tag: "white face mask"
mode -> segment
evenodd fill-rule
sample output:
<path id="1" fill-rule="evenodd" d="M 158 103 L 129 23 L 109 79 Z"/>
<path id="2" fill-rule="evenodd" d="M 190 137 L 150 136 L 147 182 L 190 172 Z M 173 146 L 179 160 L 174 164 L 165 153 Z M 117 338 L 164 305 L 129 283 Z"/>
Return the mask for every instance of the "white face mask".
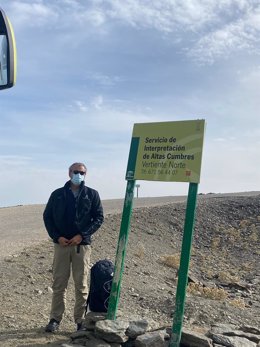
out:
<path id="1" fill-rule="evenodd" d="M 79 174 L 81 173 L 75 174 L 73 172 L 73 175 L 71 179 L 71 182 L 75 185 L 80 185 L 82 181 L 83 182 L 84 180 L 84 175 Z"/>

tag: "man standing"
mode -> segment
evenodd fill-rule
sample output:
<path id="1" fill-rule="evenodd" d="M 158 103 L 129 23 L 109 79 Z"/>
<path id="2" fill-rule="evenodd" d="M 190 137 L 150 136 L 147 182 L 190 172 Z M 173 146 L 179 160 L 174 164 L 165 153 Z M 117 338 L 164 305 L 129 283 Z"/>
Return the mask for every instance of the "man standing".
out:
<path id="1" fill-rule="evenodd" d="M 91 247 L 91 237 L 99 228 L 104 221 L 103 210 L 99 195 L 97 191 L 84 185 L 84 181 L 87 171 L 86 166 L 82 163 L 73 163 L 69 169 L 69 174 L 70 180 L 66 182 L 65 186 L 54 191 L 51 195 L 44 211 L 43 218 L 48 233 L 54 242 L 53 281 L 53 291 L 50 320 L 45 329 L 46 332 L 54 332 L 58 329 L 65 310 L 66 300 L 66 292 L 71 268 L 75 287 L 75 295 L 74 318 L 78 330 L 82 329 L 82 323 L 85 311 L 85 305 L 88 293 L 87 277 L 90 263 Z"/>

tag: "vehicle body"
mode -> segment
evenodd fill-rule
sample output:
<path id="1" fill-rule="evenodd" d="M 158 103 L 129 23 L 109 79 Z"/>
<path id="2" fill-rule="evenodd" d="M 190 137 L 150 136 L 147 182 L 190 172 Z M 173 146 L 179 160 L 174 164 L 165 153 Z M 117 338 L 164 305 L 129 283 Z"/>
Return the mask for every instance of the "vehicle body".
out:
<path id="1" fill-rule="evenodd" d="M 9 88 L 13 87 L 16 81 L 16 50 L 15 39 L 13 29 L 10 21 L 1 8 L 0 9 L 0 90 Z"/>

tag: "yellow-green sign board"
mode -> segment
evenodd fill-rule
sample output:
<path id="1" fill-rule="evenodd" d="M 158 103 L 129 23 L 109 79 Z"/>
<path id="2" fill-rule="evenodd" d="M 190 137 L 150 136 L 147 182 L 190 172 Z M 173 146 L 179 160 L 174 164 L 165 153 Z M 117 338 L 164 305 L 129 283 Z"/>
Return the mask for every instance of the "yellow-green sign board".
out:
<path id="1" fill-rule="evenodd" d="M 202 153 L 205 125 L 205 120 L 190 120 L 186 121 L 161 122 L 157 123 L 140 123 L 134 124 L 131 147 L 126 175 L 126 179 L 157 181 L 167 181 L 186 182 L 199 183 L 200 179 Z"/>

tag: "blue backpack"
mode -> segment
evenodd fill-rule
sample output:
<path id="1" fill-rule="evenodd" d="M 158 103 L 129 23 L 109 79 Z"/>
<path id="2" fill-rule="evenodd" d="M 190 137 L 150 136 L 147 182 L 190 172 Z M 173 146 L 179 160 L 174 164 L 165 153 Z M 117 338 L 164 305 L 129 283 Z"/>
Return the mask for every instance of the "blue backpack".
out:
<path id="1" fill-rule="evenodd" d="M 97 312 L 107 312 L 108 307 L 108 303 L 112 285 L 112 281 L 114 273 L 114 265 L 112 261 L 105 259 L 97 261 L 92 267 L 90 274 L 90 283 L 89 294 L 87 300 L 87 307 L 90 311 Z"/>

